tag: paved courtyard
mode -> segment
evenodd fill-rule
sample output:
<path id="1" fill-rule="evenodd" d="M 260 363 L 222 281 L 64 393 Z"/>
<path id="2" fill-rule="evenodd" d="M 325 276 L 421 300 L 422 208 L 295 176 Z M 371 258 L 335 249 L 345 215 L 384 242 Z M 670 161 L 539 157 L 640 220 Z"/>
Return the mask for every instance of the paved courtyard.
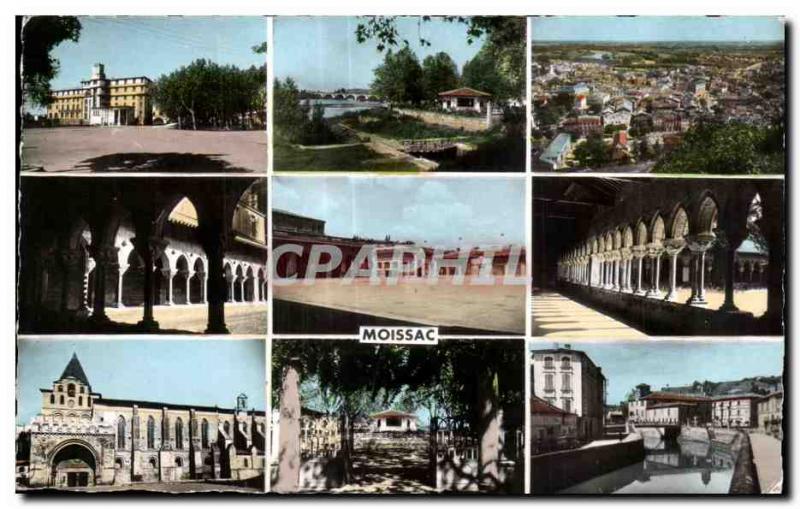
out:
<path id="1" fill-rule="evenodd" d="M 517 334 L 523 334 L 525 330 L 525 286 L 496 284 L 488 286 L 470 285 L 467 277 L 464 285 L 455 285 L 450 278 L 440 277 L 437 284 L 429 284 L 426 278 L 403 278 L 395 285 L 389 285 L 384 281 L 377 285 L 371 285 L 368 279 L 357 279 L 350 285 L 344 285 L 341 279 L 316 279 L 309 286 L 300 282 L 285 286 L 273 286 L 274 298 L 288 301 L 365 314 L 391 319 L 442 327 L 459 327 Z"/>
<path id="2" fill-rule="evenodd" d="M 403 494 L 415 494 L 435 492 L 429 467 L 427 443 L 423 440 L 400 442 L 384 443 L 369 448 L 365 447 L 355 449 L 353 457 L 354 481 L 340 488 L 329 490 L 334 493 L 355 493 L 378 494 L 386 493 Z"/>
<path id="3" fill-rule="evenodd" d="M 207 305 L 177 305 L 173 306 L 154 306 L 154 317 L 161 329 L 170 330 L 179 330 L 197 333 L 203 333 L 207 326 Z M 260 304 L 225 304 L 225 319 L 227 327 L 232 334 L 243 334 L 266 335 L 267 329 L 267 317 L 268 307 L 265 303 Z M 106 313 L 111 320 L 122 323 L 133 324 L 139 322 L 142 318 L 143 311 L 141 307 L 132 307 L 128 308 L 107 308 Z"/>
<path id="4" fill-rule="evenodd" d="M 570 338 L 583 338 L 598 339 L 603 338 L 614 339 L 647 338 L 643 333 L 617 320 L 592 309 L 556 292 L 541 292 L 533 295 L 532 304 L 532 315 L 533 335 L 551 338 L 565 337 Z"/>
<path id="5" fill-rule="evenodd" d="M 199 173 L 256 172 L 265 173 L 267 168 L 267 141 L 265 131 L 191 131 L 149 126 L 126 126 L 122 127 L 70 127 L 25 129 L 23 133 L 22 171 L 72 173 L 120 172 L 194 172 Z"/>

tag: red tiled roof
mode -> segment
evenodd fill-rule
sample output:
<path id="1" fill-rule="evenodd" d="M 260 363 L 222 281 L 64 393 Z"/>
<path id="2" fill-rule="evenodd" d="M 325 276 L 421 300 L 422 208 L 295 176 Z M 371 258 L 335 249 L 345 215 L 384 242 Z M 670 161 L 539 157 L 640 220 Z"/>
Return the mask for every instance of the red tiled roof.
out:
<path id="1" fill-rule="evenodd" d="M 463 87 L 439 93 L 438 96 L 470 97 L 491 97 L 491 94 L 473 89 L 468 87 Z"/>
<path id="2" fill-rule="evenodd" d="M 572 415 L 571 413 L 557 407 L 538 397 L 533 396 L 531 400 L 531 413 L 536 414 L 568 415 Z"/>
<path id="3" fill-rule="evenodd" d="M 416 414 L 409 413 L 393 410 L 388 410 L 373 414 L 369 417 L 373 419 L 388 417 L 390 418 L 393 417 L 406 417 L 417 418 Z"/>

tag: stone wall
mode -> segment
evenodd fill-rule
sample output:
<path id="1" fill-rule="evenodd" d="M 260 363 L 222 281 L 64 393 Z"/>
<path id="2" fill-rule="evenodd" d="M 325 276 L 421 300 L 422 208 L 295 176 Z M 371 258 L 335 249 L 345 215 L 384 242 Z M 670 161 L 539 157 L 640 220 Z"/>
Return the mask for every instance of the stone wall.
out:
<path id="1" fill-rule="evenodd" d="M 488 123 L 485 116 L 473 117 L 426 111 L 396 108 L 393 110 L 400 114 L 410 116 L 419 119 L 426 123 L 439 125 L 471 132 L 480 132 L 491 128 L 492 124 Z"/>
<path id="2" fill-rule="evenodd" d="M 603 313 L 607 313 L 649 334 L 659 335 L 680 333 L 682 335 L 757 335 L 774 333 L 769 322 L 755 318 L 751 313 L 743 312 L 730 313 L 676 302 L 644 298 L 638 295 L 565 282 L 561 282 L 559 288 L 564 294 Z"/>
<path id="3" fill-rule="evenodd" d="M 641 438 L 637 438 L 604 445 L 549 453 L 531 457 L 531 490 L 534 495 L 551 494 L 592 478 L 624 467 L 643 460 L 645 455 L 644 443 Z"/>

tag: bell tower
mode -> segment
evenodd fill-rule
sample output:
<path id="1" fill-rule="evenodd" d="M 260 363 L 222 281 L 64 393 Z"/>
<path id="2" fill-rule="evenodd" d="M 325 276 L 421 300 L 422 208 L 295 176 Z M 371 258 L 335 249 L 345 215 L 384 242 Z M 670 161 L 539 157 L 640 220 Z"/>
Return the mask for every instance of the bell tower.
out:
<path id="1" fill-rule="evenodd" d="M 43 413 L 47 414 L 55 412 L 92 410 L 91 386 L 80 362 L 77 356 L 74 352 L 72 357 L 66 366 L 58 380 L 54 381 L 51 390 L 42 389 L 43 397 Z"/>

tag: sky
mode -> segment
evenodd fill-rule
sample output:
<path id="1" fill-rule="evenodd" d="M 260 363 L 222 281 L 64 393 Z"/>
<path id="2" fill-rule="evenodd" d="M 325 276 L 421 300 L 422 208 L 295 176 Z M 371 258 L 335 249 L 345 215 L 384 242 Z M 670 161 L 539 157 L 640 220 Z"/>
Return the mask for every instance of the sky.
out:
<path id="1" fill-rule="evenodd" d="M 274 22 L 274 59 L 275 75 L 277 79 L 293 78 L 301 89 L 330 91 L 342 88 L 368 88 L 373 79 L 373 70 L 381 64 L 385 53 L 378 51 L 374 39 L 358 44 L 355 33 L 357 25 L 365 20 L 355 17 L 277 17 Z M 396 23 L 401 37 L 405 38 L 421 62 L 427 56 L 443 51 L 450 55 L 461 72 L 464 64 L 476 54 L 482 45 L 483 38 L 467 43 L 466 24 L 445 22 L 435 18 L 427 22 L 420 22 L 420 17 L 399 17 Z M 430 41 L 432 46 L 422 48 L 419 43 L 420 36 Z M 401 41 L 395 50 L 404 47 Z"/>
<path id="2" fill-rule="evenodd" d="M 525 183 L 523 179 L 495 177 L 455 178 L 429 178 L 409 176 L 405 177 L 313 177 L 274 177 L 272 196 L 275 208 L 327 221 L 324 229 L 328 235 L 347 237 L 357 236 L 382 239 L 388 234 L 396 241 L 409 241 L 434 247 L 448 247 L 508 244 L 525 245 Z"/>
<path id="3" fill-rule="evenodd" d="M 531 36 L 533 41 L 590 41 L 619 42 L 664 41 L 724 41 L 728 42 L 769 41 L 784 41 L 784 24 L 780 18 L 763 16 L 738 16 L 716 17 L 694 16 L 655 16 L 633 17 L 598 16 L 560 16 L 556 17 L 532 17 Z"/>
<path id="4" fill-rule="evenodd" d="M 209 17 L 173 16 L 169 17 L 81 16 L 82 31 L 78 42 L 64 41 L 52 51 L 52 56 L 60 61 L 60 71 L 51 83 L 51 89 L 80 87 L 80 81 L 90 78 L 93 63 L 104 63 L 107 78 L 146 76 L 154 80 L 198 58 L 206 58 L 221 64 L 232 64 L 243 68 L 265 64 L 266 55 L 253 53 L 252 47 L 264 43 L 267 37 L 266 18 L 257 16 L 245 17 Z"/>
<path id="5" fill-rule="evenodd" d="M 589 343 L 571 342 L 571 349 L 585 352 L 594 363 L 601 368 L 607 379 L 607 404 L 616 404 L 624 399 L 626 394 L 639 383 L 651 384 L 652 390 L 659 390 L 663 387 L 688 385 L 696 381 L 730 381 L 752 376 L 776 376 L 782 374 L 784 349 L 782 340 L 759 341 L 729 340 L 716 339 L 709 341 L 656 341 L 613 343 Z M 554 343 L 536 341 L 536 347 L 545 349 L 554 348 Z M 558 343 L 563 347 L 565 343 Z"/>
<path id="6" fill-rule="evenodd" d="M 108 398 L 234 408 L 237 394 L 244 393 L 248 396 L 248 407 L 265 410 L 265 346 L 262 340 L 165 340 L 100 340 L 60 339 L 56 340 L 20 339 L 18 345 L 17 424 L 27 424 L 41 409 L 40 388 L 50 388 L 62 373 L 73 353 L 77 354 L 93 390 Z"/>

